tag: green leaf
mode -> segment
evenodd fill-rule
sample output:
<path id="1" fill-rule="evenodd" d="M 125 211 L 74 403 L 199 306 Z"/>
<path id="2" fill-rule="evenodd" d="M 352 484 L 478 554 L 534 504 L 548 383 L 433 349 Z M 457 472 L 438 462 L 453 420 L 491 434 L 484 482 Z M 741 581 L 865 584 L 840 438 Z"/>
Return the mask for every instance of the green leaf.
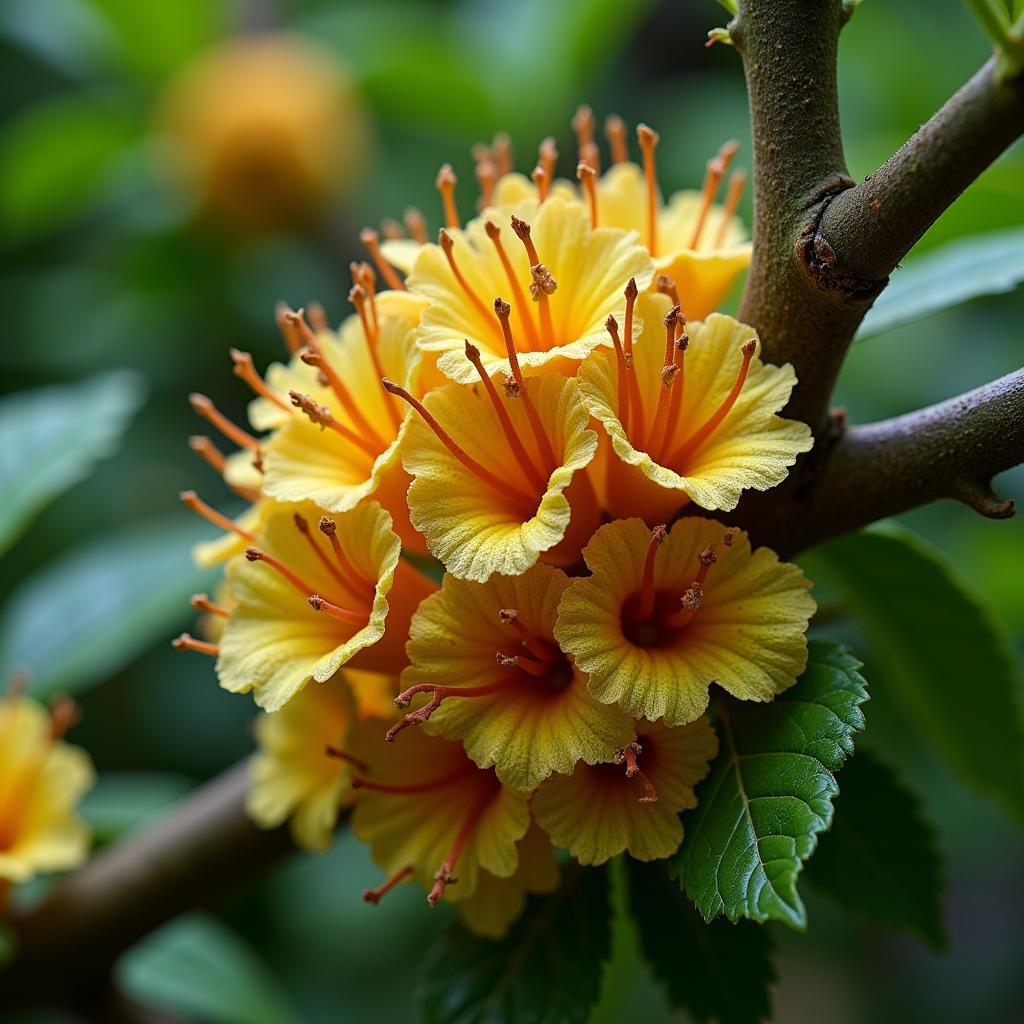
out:
<path id="1" fill-rule="evenodd" d="M 865 726 L 860 706 L 868 698 L 859 663 L 839 644 L 812 640 L 808 665 L 799 682 L 766 705 L 721 699 L 717 700 L 720 751 L 709 774 L 697 791 L 698 809 L 684 816 L 686 836 L 673 865 L 683 887 L 708 922 L 723 913 L 733 922 L 744 916 L 760 922 L 775 918 L 800 929 L 806 926 L 806 911 L 796 888 L 797 875 L 815 847 L 818 834 L 828 828 L 833 817 L 832 799 L 838 790 L 834 775 L 853 748 L 853 735 Z"/>
<path id="2" fill-rule="evenodd" d="M 145 394 L 144 381 L 132 371 L 120 370 L 93 377 L 83 382 L 17 393 L 0 400 L 0 554 L 5 550 L 27 526 L 35 512 L 88 475 L 96 461 L 113 453 L 131 418 L 141 404 Z"/>
<path id="3" fill-rule="evenodd" d="M 878 335 L 976 298 L 1013 291 L 1024 279 L 1024 228 L 1014 228 L 957 240 L 921 256 L 907 260 L 904 266 L 896 272 L 863 321 L 857 336 L 858 340 Z"/>
<path id="4" fill-rule="evenodd" d="M 823 577 L 840 591 L 849 609 L 864 630 L 884 686 L 876 688 L 880 698 L 896 704 L 909 730 L 917 730 L 968 784 L 997 801 L 1019 820 L 1024 820 L 1024 734 L 1020 713 L 1021 674 L 1007 637 L 982 602 L 945 564 L 941 555 L 909 531 L 891 526 L 876 527 L 829 543 L 802 559 L 810 578 Z"/>
<path id="5" fill-rule="evenodd" d="M 157 772 L 101 772 L 94 787 L 85 795 L 79 809 L 82 816 L 89 826 L 96 842 L 107 843 L 153 819 L 186 794 L 193 787 L 193 780 L 181 775 Z"/>
<path id="6" fill-rule="evenodd" d="M 222 1024 L 297 1024 L 299 1017 L 270 969 L 242 939 L 215 918 L 202 914 L 191 914 L 167 925 L 138 944 L 119 961 L 116 970 L 117 985 L 128 995 L 147 1005 L 191 1019 L 205 1020 Z"/>
<path id="7" fill-rule="evenodd" d="M 725 10 L 734 15 L 737 14 L 738 8 L 738 0 L 716 0 Z"/>
<path id="8" fill-rule="evenodd" d="M 0 145 L 0 233 L 22 242 L 55 228 L 83 212 L 95 200 L 115 164 L 138 131 L 133 116 L 105 99 L 76 94 L 43 101 L 28 108 L 6 126 Z"/>
<path id="9" fill-rule="evenodd" d="M 698 1022 L 713 1020 L 721 1024 L 745 1024 L 770 1018 L 771 1012 L 770 985 L 775 978 L 768 930 L 750 922 L 729 923 L 724 921 L 704 922 L 667 872 L 664 862 L 645 863 L 629 860 L 629 877 L 631 906 L 646 957 L 668 993 L 674 1007 L 687 1009 Z"/>
<path id="10" fill-rule="evenodd" d="M 447 928 L 424 961 L 417 995 L 425 1024 L 510 1024 L 527 1020 L 533 1024 L 584 1024 L 599 994 L 602 966 L 610 952 L 610 911 L 606 870 L 571 868 L 565 871 L 560 888 L 552 895 L 531 897 L 526 910 L 503 940 L 479 939 L 456 922 Z"/>
<path id="11" fill-rule="evenodd" d="M 189 553 L 193 543 L 209 536 L 209 526 L 190 517 L 174 516 L 119 531 L 87 542 L 55 560 L 19 586 L 8 598 L 0 624 L 0 679 L 18 669 L 28 671 L 32 693 L 44 698 L 59 692 L 74 694 L 93 686 L 124 665 L 156 641 L 165 638 L 190 614 L 187 597 L 212 583 L 216 572 L 196 570 Z"/>
<path id="12" fill-rule="evenodd" d="M 807 867 L 807 879 L 851 913 L 889 927 L 913 931 L 938 950 L 946 941 L 942 907 L 943 882 L 936 836 L 923 815 L 915 796 L 908 791 L 890 768 L 862 749 L 843 770 L 832 829 L 821 839 L 817 852 Z"/>

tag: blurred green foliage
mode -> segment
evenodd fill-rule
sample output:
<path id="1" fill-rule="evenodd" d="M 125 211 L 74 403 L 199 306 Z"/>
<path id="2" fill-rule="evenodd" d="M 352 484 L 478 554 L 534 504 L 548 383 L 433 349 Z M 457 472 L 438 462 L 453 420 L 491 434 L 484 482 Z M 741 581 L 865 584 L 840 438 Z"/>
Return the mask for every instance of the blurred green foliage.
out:
<path id="1" fill-rule="evenodd" d="M 261 366 L 282 351 L 271 320 L 274 301 L 323 301 L 333 322 L 345 315 L 346 264 L 359 256 L 357 230 L 416 203 L 439 225 L 434 173 L 447 160 L 459 173 L 462 211 L 471 212 L 471 143 L 506 128 L 528 170 L 539 138 L 556 133 L 569 171 L 569 117 L 579 101 L 658 128 L 663 186 L 694 186 L 723 138 L 736 136 L 750 154 L 743 78 L 735 52 L 703 41 L 723 15 L 716 3 L 500 0 L 215 0 L 9 0 L 0 9 L 0 293 L 6 318 L 0 368 L 8 411 L 30 402 L 37 389 L 70 385 L 123 366 L 145 379 L 145 405 L 136 378 L 123 377 L 97 411 L 58 391 L 19 430 L 29 431 L 13 448 L 6 433 L 2 463 L 45 445 L 68 416 L 73 428 L 65 450 L 75 468 L 0 516 L 13 541 L 0 571 L 0 664 L 32 666 L 41 690 L 79 690 L 85 715 L 75 734 L 106 775 L 90 811 L 104 840 L 173 797 L 185 780 L 206 778 L 250 750 L 251 704 L 219 690 L 206 659 L 170 651 L 167 640 L 190 621 L 187 593 L 201 587 L 187 549 L 207 529 L 177 514 L 177 491 L 193 486 L 218 505 L 230 495 L 184 446 L 197 426 L 184 397 L 195 388 L 240 420 L 247 394 L 230 373 L 229 344 L 251 350 Z M 1021 839 L 995 811 L 966 792 L 908 728 L 894 701 L 869 704 L 866 742 L 914 783 L 949 855 L 949 948 L 941 955 L 842 918 L 827 901 L 808 891 L 809 935 L 782 934 L 775 1018 L 791 1023 L 1010 1021 L 1024 1002 Z M 185 990 L 241 992 L 268 1018 L 409 1020 L 418 970 L 443 918 L 405 889 L 376 909 L 360 903 L 359 892 L 379 879 L 362 848 L 346 837 L 325 857 L 300 856 L 255 889 L 230 897 L 220 919 L 189 919 L 153 939 L 123 967 L 136 993 L 199 1019 L 228 1021 L 251 1002 L 181 1004 Z M 269 25 L 306 33 L 347 63 L 374 124 L 372 165 L 358 190 L 325 211 L 317 226 L 259 234 L 231 232 L 205 219 L 162 172 L 162 152 L 150 129 L 165 85 L 190 59 L 217 40 Z M 960 0 L 872 0 L 848 23 L 841 44 L 840 93 L 851 173 L 859 177 L 874 169 L 986 58 L 990 44 Z M 983 383 L 1020 365 L 1021 293 L 961 292 L 970 301 L 923 319 L 894 318 L 901 325 L 853 349 L 837 395 L 855 422 L 897 414 Z M 983 521 L 964 506 L 943 503 L 903 517 L 958 566 L 1022 652 L 1024 525 Z M 1018 146 L 987 171 L 924 238 L 919 252 L 1024 224 L 1024 151 Z M 637 933 L 620 900 L 596 1021 L 679 1019 L 637 949 Z M 876 697 L 899 670 L 849 622 L 839 621 L 827 633 L 853 642 Z M 987 675 L 951 681 L 985 714 Z M 931 263 L 932 282 L 962 285 L 962 264 Z M 1010 250 L 987 280 L 1019 277 L 1019 250 Z M 996 481 L 1001 494 L 1024 502 L 1024 471 Z M 865 601 L 901 600 L 899 578 Z M 202 952 L 230 972 L 208 984 Z M 124 432 L 120 452 L 81 475 Z"/>

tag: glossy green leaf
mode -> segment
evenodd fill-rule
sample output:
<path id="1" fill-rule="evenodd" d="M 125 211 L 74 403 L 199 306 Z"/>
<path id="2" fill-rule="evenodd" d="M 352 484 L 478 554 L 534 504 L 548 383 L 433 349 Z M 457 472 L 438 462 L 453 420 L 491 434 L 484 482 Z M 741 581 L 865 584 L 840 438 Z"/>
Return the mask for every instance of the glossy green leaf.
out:
<path id="1" fill-rule="evenodd" d="M 97 684 L 160 639 L 170 640 L 177 626 L 192 615 L 187 602 L 190 594 L 211 584 L 216 573 L 195 569 L 190 556 L 191 545 L 210 536 L 210 526 L 190 517 L 173 516 L 90 540 L 55 560 L 19 586 L 8 598 L 0 623 L 0 679 L 14 670 L 27 670 L 33 692 L 43 698 L 58 692 L 73 694 Z"/>
<path id="2" fill-rule="evenodd" d="M 921 256 L 909 258 L 893 276 L 889 285 L 875 302 L 859 329 L 858 340 L 878 335 L 976 298 L 1013 291 L 1024 279 L 1024 228 L 1014 228 L 957 240 Z"/>
<path id="3" fill-rule="evenodd" d="M 832 800 L 838 790 L 834 774 L 853 750 L 853 736 L 865 726 L 860 706 L 868 697 L 859 662 L 841 646 L 827 641 L 813 641 L 808 666 L 798 682 L 766 705 L 718 698 L 716 705 L 720 750 L 709 775 L 697 790 L 698 807 L 684 816 L 685 840 L 673 863 L 682 886 L 708 922 L 722 913 L 734 922 L 743 916 L 761 922 L 775 918 L 800 929 L 806 926 L 806 911 L 795 885 L 802 866 L 816 846 L 818 834 L 830 827 L 833 811 Z"/>
<path id="4" fill-rule="evenodd" d="M 84 211 L 96 198 L 113 167 L 137 131 L 132 115 L 106 100 L 77 94 L 48 100 L 27 109 L 7 125 L 0 141 L 0 234 L 23 241 L 57 227 Z"/>
<path id="5" fill-rule="evenodd" d="M 170 923 L 146 938 L 126 954 L 117 965 L 116 976 L 119 987 L 128 995 L 146 1005 L 193 1020 L 214 1021 L 218 1024 L 296 1024 L 299 1019 L 286 994 L 268 967 L 240 937 L 215 918 L 202 914 L 191 914 Z"/>
<path id="6" fill-rule="evenodd" d="M 810 579 L 821 576 L 839 589 L 849 610 L 865 632 L 879 677 L 878 698 L 896 705 L 909 730 L 916 730 L 970 786 L 994 799 L 1017 818 L 1024 820 L 1024 730 L 1021 718 L 1021 673 L 1006 636 L 979 597 L 951 571 L 938 552 L 907 530 L 887 524 L 830 542 L 803 560 Z"/>
<path id="7" fill-rule="evenodd" d="M 78 383 L 15 393 L 0 401 L 0 553 L 9 547 L 39 509 L 88 475 L 96 461 L 112 454 L 145 395 L 144 381 L 134 372 L 123 370 L 103 374 Z"/>
<path id="8" fill-rule="evenodd" d="M 941 948 L 946 941 L 942 905 L 943 881 L 936 836 L 916 800 L 891 769 L 862 748 L 843 769 L 832 828 L 820 839 L 819 848 L 806 867 L 806 878 L 852 914 L 889 927 L 913 931 L 935 948 Z"/>
<path id="9" fill-rule="evenodd" d="M 94 786 L 84 797 L 79 807 L 80 814 L 90 827 L 94 841 L 106 843 L 134 829 L 158 816 L 192 789 L 193 780 L 181 775 L 161 772 L 101 772 Z"/>
<path id="10" fill-rule="evenodd" d="M 584 1024 L 599 994 L 603 963 L 610 954 L 610 913 L 606 870 L 573 867 L 566 871 L 559 889 L 551 895 L 531 897 L 525 911 L 504 939 L 496 941 L 478 938 L 456 922 L 444 932 L 423 962 L 418 998 L 424 1024 L 570 1024 Z"/>
<path id="11" fill-rule="evenodd" d="M 647 959 L 665 988 L 674 1007 L 685 1009 L 699 1022 L 715 1021 L 719 1024 L 751 1024 L 771 1017 L 770 986 L 775 977 L 769 931 L 751 922 L 704 921 L 668 873 L 664 862 L 645 863 L 629 860 L 630 905 Z"/>

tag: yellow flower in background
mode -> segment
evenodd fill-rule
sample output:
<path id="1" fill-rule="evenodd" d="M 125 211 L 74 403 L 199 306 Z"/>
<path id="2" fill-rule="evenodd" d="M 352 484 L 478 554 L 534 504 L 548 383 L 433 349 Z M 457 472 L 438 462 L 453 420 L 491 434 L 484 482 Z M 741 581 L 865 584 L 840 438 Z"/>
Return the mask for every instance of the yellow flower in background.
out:
<path id="1" fill-rule="evenodd" d="M 646 295 L 637 301 L 649 323 L 663 322 L 662 339 L 656 339 L 652 328 L 631 349 L 617 342 L 613 351 L 596 353 L 583 366 L 576 380 L 583 403 L 600 423 L 610 444 L 601 461 L 602 500 L 613 517 L 640 515 L 651 525 L 671 519 L 689 500 L 709 510 L 734 510 L 744 489 L 766 490 L 782 482 L 798 456 L 812 447 L 813 437 L 807 424 L 778 416 L 797 381 L 792 367 L 767 365 L 758 358 L 759 342 L 753 330 L 730 317 L 712 313 L 706 321 L 687 324 L 664 295 Z"/>
<path id="2" fill-rule="evenodd" d="M 544 554 L 556 561 L 573 562 L 598 521 L 599 511 L 587 478 L 580 473 L 591 461 L 597 449 L 597 435 L 588 428 L 589 416 L 578 397 L 574 382 L 556 375 L 525 379 L 514 363 L 514 373 L 500 396 L 481 366 L 481 387 L 451 384 L 429 394 L 421 404 L 404 392 L 419 414 L 409 426 L 401 447 L 403 467 L 414 479 L 407 495 L 411 524 L 423 533 L 429 551 L 455 576 L 482 582 L 495 573 L 514 575 L 525 572 Z M 480 355 L 474 349 L 462 357 L 471 368 Z M 396 385 L 389 385 L 395 393 L 403 393 Z"/>
<path id="3" fill-rule="evenodd" d="M 257 542 L 227 565 L 229 591 L 236 604 L 231 611 L 219 646 L 217 668 L 222 687 L 235 692 L 253 692 L 258 705 L 268 711 L 278 710 L 311 680 L 323 683 L 354 657 L 360 656 L 358 667 L 386 671 L 400 669 L 409 620 L 419 600 L 437 586 L 399 560 L 401 544 L 391 528 L 391 517 L 373 501 L 330 519 L 315 506 L 283 506 L 266 520 Z"/>
<path id="4" fill-rule="evenodd" d="M 614 761 L 593 766 L 581 763 L 571 775 L 554 776 L 542 785 L 532 800 L 537 821 L 557 846 L 565 847 L 582 864 L 600 864 L 625 851 L 643 862 L 673 855 L 684 837 L 679 812 L 696 806 L 695 785 L 705 777 L 718 748 L 717 738 L 706 717 L 672 729 L 661 723 L 638 722 L 637 741 L 622 749 Z"/>
<path id="5" fill-rule="evenodd" d="M 494 767 L 499 780 L 517 790 L 529 791 L 553 772 L 569 773 L 578 759 L 592 764 L 609 759 L 614 751 L 633 740 L 633 722 L 626 714 L 597 702 L 588 692 L 585 678 L 559 649 L 553 638 L 557 606 L 570 580 L 560 570 L 540 564 L 519 577 L 494 577 L 483 585 L 446 576 L 441 590 L 422 603 L 413 619 L 407 650 L 410 664 L 402 676 L 402 707 L 415 699 L 419 706 L 389 732 L 393 739 L 405 724 L 423 724 L 428 732 L 463 741 L 467 753 L 480 768 Z"/>
<path id="6" fill-rule="evenodd" d="M 411 877 L 426 889 L 432 906 L 443 898 L 459 902 L 473 897 L 483 871 L 499 879 L 512 878 L 519 865 L 517 843 L 526 834 L 530 821 L 527 797 L 501 785 L 492 771 L 479 769 L 469 760 L 460 744 L 429 736 L 421 730 L 412 730 L 403 742 L 384 748 L 381 740 L 387 721 L 369 721 L 361 726 L 351 753 L 366 764 L 366 772 L 353 778 L 359 791 L 352 819 L 353 831 L 359 839 L 368 843 L 375 863 L 390 876 L 381 888 L 364 895 L 373 903 L 396 883 Z"/>
<path id="7" fill-rule="evenodd" d="M 485 870 L 479 872 L 476 889 L 471 897 L 458 903 L 460 918 L 467 927 L 476 934 L 495 939 L 503 937 L 510 926 L 523 910 L 527 894 L 540 894 L 554 892 L 560 881 L 560 874 L 555 858 L 555 849 L 546 833 L 534 822 L 517 846 L 518 867 L 511 877 L 498 877 Z"/>
<path id="8" fill-rule="evenodd" d="M 369 135 L 366 116 L 343 64 L 330 52 L 306 37 L 279 33 L 240 37 L 203 53 L 171 82 L 158 107 L 157 130 L 166 142 L 160 154 L 160 170 L 170 174 L 202 211 L 237 229 L 269 229 L 307 221 L 322 213 L 331 199 L 349 193 L 368 159 Z"/>
<path id="9" fill-rule="evenodd" d="M 295 842 L 304 848 L 323 851 L 329 846 L 340 807 L 351 801 L 351 762 L 327 755 L 328 748 L 342 750 L 348 744 L 356 715 L 355 702 L 345 682 L 339 676 L 327 682 L 306 687 L 276 713 L 259 715 L 254 728 L 259 752 L 252 758 L 247 806 L 248 815 L 262 828 L 275 828 L 288 820 Z"/>
<path id="10" fill-rule="evenodd" d="M 740 700 L 768 701 L 795 682 L 807 663 L 806 626 L 816 606 L 808 591 L 809 584 L 798 566 L 781 562 L 767 547 L 753 551 L 743 531 L 727 530 L 712 520 L 685 516 L 667 534 L 662 526 L 650 531 L 640 519 L 619 520 L 602 527 L 583 551 L 591 576 L 575 580 L 562 597 L 554 634 L 560 645 L 588 676 L 590 692 L 601 702 L 618 703 L 632 715 L 674 726 L 694 721 L 706 711 L 712 682 Z"/>
<path id="11" fill-rule="evenodd" d="M 9 885 L 27 882 L 39 873 L 67 870 L 86 860 L 90 840 L 88 827 L 75 814 L 76 805 L 95 780 L 92 763 L 85 751 L 60 739 L 75 720 L 74 706 L 68 701 L 58 702 L 50 711 L 33 699 L 21 695 L 20 687 L 13 685 L 5 697 L 0 698 L 0 911 Z"/>
<path id="12" fill-rule="evenodd" d="M 516 209 L 497 208 L 468 223 L 464 231 L 442 232 L 440 244 L 423 246 L 405 285 L 428 300 L 416 338 L 422 352 L 436 355 L 438 370 L 457 382 L 473 382 L 477 373 L 463 354 L 466 340 L 478 349 L 487 375 L 510 371 L 509 338 L 523 368 L 573 373 L 575 365 L 597 347 L 608 344 L 603 324 L 609 314 L 623 311 L 622 287 L 632 277 L 644 288 L 652 280 L 653 268 L 646 252 L 633 235 L 617 229 L 591 229 L 584 206 L 556 195 L 538 206 L 532 201 Z M 511 307 L 507 326 L 492 315 L 496 298 L 501 298 Z"/>

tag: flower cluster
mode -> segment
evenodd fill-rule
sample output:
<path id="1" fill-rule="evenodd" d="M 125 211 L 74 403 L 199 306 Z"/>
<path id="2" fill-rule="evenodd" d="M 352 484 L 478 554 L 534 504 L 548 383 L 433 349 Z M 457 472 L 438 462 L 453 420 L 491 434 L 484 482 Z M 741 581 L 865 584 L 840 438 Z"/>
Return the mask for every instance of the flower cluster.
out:
<path id="1" fill-rule="evenodd" d="M 776 486 L 812 440 L 807 426 L 779 417 L 796 379 L 791 368 L 764 364 L 755 332 L 714 310 L 750 258 L 743 225 L 735 215 L 743 175 L 732 176 L 724 205 L 716 201 L 736 146 L 727 143 L 709 163 L 703 189 L 661 198 L 655 169 L 657 134 L 642 124 L 637 131 L 641 163 L 630 162 L 625 125 L 615 117 L 606 126 L 613 164 L 601 174 L 592 113 L 583 107 L 576 117 L 578 184 L 554 179 L 557 152 L 548 138 L 530 178 L 513 172 L 507 138 L 477 148 L 478 216 L 461 223 L 450 166 L 437 176 L 446 224 L 431 243 L 420 212 L 361 234 L 372 262 L 351 265 L 353 315 L 332 331 L 319 307 L 277 314 L 290 359 L 259 376 L 248 353 L 232 351 L 236 374 L 252 386 L 251 433 L 227 420 L 203 395 L 191 397 L 195 410 L 240 450 L 227 457 L 205 436 L 190 443 L 249 505 L 234 522 L 188 491 L 183 500 L 225 531 L 197 552 L 201 561 L 227 560 L 223 593 L 192 602 L 205 616 L 207 639 L 182 635 L 175 644 L 215 655 L 222 687 L 252 694 L 260 708 L 249 812 L 267 828 L 289 821 L 298 843 L 324 848 L 342 807 L 386 876 L 370 902 L 403 881 L 423 885 L 430 903 L 455 901 L 470 928 L 501 935 L 530 893 L 555 888 L 559 855 L 596 865 L 624 851 L 642 860 L 668 857 L 684 839 L 681 812 L 695 805 L 695 790 L 718 747 L 707 713 L 712 682 L 739 700 L 768 701 L 795 681 L 807 662 L 806 627 L 815 606 L 802 573 L 711 515 L 734 509 L 743 490 Z"/>

